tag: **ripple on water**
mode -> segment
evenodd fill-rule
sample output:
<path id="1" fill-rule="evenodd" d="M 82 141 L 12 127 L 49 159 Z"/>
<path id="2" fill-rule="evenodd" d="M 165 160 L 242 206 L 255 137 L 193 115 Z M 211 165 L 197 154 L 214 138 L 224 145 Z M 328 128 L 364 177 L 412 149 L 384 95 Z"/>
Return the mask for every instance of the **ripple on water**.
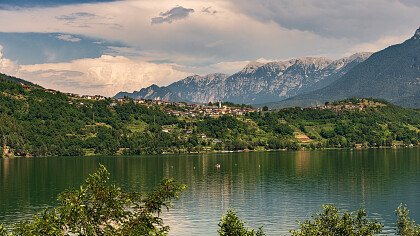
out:
<path id="1" fill-rule="evenodd" d="M 321 209 L 321 204 L 332 203 L 343 209 L 354 211 L 361 206 L 365 207 L 372 217 L 376 218 L 385 224 L 384 234 L 393 235 L 395 222 L 394 209 L 402 202 L 406 203 L 411 211 L 413 219 L 420 223 L 420 149 L 404 150 L 338 151 L 251 153 L 232 154 L 137 157 L 117 158 L 112 157 L 78 158 L 53 158 L 0 160 L 0 222 L 12 223 L 24 219 L 28 219 L 31 214 L 55 203 L 57 194 L 66 189 L 76 187 L 102 163 L 111 171 L 111 181 L 121 184 L 127 190 L 149 191 L 163 178 L 170 177 L 187 184 L 188 189 L 175 204 L 175 208 L 162 214 L 167 224 L 171 226 L 171 235 L 216 235 L 220 218 L 230 208 L 236 209 L 239 215 L 249 226 L 256 227 L 263 225 L 267 235 L 287 234 L 289 230 L 295 228 L 298 220 L 308 219 L 313 212 Z M 214 168 L 216 163 L 220 163 L 220 168 Z"/>

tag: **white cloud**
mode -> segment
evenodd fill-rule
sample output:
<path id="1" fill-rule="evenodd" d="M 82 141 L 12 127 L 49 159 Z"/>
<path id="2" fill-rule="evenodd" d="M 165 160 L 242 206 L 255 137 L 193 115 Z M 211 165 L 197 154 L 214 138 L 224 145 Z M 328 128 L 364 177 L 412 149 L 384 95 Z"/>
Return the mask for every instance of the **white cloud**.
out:
<path id="1" fill-rule="evenodd" d="M 76 92 L 82 94 L 99 94 L 108 96 L 112 96 L 121 91 L 133 91 L 154 84 L 166 85 L 183 78 L 191 73 L 184 71 L 182 66 L 167 64 L 157 64 L 131 59 L 121 56 L 114 56 L 104 55 L 98 58 L 87 58 L 75 60 L 64 63 L 51 63 L 28 65 L 19 65 L 3 57 L 0 45 L 0 72 L 10 75 L 26 79 L 47 88 L 54 89 L 65 92 Z"/>
<path id="2" fill-rule="evenodd" d="M 60 34 L 56 36 L 56 38 L 64 41 L 76 43 L 76 42 L 80 42 L 82 40 L 79 38 L 75 37 L 71 35 L 65 34 Z"/>
<path id="3" fill-rule="evenodd" d="M 220 62 L 208 65 L 202 66 L 196 66 L 186 67 L 182 69 L 185 71 L 190 72 L 190 74 L 195 74 L 204 75 L 214 73 L 222 73 L 230 75 L 235 73 L 239 71 L 245 67 L 250 61 L 223 61 L 225 62 Z"/>
<path id="4" fill-rule="evenodd" d="M 108 96 L 112 96 L 121 91 L 133 91 L 154 84 L 167 84 L 185 77 L 188 73 L 178 70 L 175 65 L 165 64 L 157 64 L 134 60 L 120 56 L 114 56 L 104 55 L 98 58 L 90 58 L 76 60 L 65 63 L 56 63 L 29 65 L 22 65 L 18 74 L 42 86 L 68 92 L 78 92 L 84 94 L 100 94 Z"/>
<path id="5" fill-rule="evenodd" d="M 222 40 L 219 40 L 205 44 L 205 47 L 211 48 L 223 45 L 225 42 Z"/>
<path id="6" fill-rule="evenodd" d="M 350 48 L 346 54 L 343 55 L 345 56 L 349 56 L 355 53 L 360 52 L 375 52 L 383 49 L 391 45 L 393 45 L 401 43 L 408 39 L 413 35 L 411 34 L 404 34 L 406 35 L 390 36 L 386 36 L 378 39 L 372 42 L 367 42 L 355 45 L 354 47 Z"/>
<path id="7" fill-rule="evenodd" d="M 0 73 L 3 73 L 8 75 L 12 75 L 16 74 L 19 69 L 19 66 L 14 62 L 6 58 L 4 58 L 3 51 L 3 47 L 4 46 L 0 45 Z"/>

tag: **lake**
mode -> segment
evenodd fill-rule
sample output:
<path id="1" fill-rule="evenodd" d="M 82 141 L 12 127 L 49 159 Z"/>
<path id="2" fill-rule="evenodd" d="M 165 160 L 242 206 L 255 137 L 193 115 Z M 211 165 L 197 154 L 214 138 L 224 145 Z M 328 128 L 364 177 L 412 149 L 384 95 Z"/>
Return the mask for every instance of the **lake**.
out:
<path id="1" fill-rule="evenodd" d="M 188 190 L 182 194 L 172 210 L 164 214 L 165 221 L 171 226 L 171 235 L 216 235 L 219 221 L 223 212 L 230 208 L 236 209 L 240 217 L 251 227 L 263 226 L 267 235 L 283 235 L 296 226 L 296 221 L 306 219 L 324 203 L 333 203 L 341 208 L 353 211 L 365 206 L 370 216 L 381 220 L 385 225 L 385 233 L 392 235 L 396 219 L 393 212 L 400 203 L 407 204 L 413 219 L 420 223 L 420 148 L 409 149 L 343 150 L 250 153 L 238 153 L 195 155 L 178 155 L 123 157 L 65 157 L 0 159 L 0 223 L 10 223 L 23 219 L 45 207 L 56 204 L 56 195 L 66 189 L 79 186 L 88 175 L 96 170 L 100 163 L 104 164 L 111 173 L 111 180 L 128 190 L 149 191 L 164 178 L 170 177 L 188 185 Z M 220 164 L 220 168 L 215 168 L 215 164 Z"/>

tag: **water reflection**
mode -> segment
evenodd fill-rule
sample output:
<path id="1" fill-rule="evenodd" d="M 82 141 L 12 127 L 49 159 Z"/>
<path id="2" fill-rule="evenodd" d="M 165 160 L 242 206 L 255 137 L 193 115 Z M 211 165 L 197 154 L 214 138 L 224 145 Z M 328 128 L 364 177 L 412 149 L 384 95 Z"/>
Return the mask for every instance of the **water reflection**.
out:
<path id="1" fill-rule="evenodd" d="M 317 151 L 198 155 L 181 155 L 142 157 L 42 158 L 24 159 L 5 159 L 0 161 L 0 222 L 15 221 L 44 207 L 55 203 L 56 195 L 63 190 L 77 186 L 102 163 L 107 166 L 112 174 L 112 181 L 122 184 L 124 188 L 131 190 L 148 191 L 164 178 L 174 178 L 188 185 L 188 189 L 176 204 L 176 210 L 163 214 L 172 228 L 172 235 L 215 235 L 221 214 L 229 208 L 236 208 L 242 217 L 254 227 L 264 226 L 269 235 L 285 234 L 296 225 L 296 220 L 305 219 L 323 203 L 333 203 L 350 210 L 363 206 L 385 222 L 388 230 L 392 229 L 395 219 L 393 213 L 397 205 L 401 202 L 407 203 L 415 220 L 420 221 L 420 149 L 390 150 L 339 151 L 335 150 Z M 219 163 L 221 168 L 214 168 Z"/>

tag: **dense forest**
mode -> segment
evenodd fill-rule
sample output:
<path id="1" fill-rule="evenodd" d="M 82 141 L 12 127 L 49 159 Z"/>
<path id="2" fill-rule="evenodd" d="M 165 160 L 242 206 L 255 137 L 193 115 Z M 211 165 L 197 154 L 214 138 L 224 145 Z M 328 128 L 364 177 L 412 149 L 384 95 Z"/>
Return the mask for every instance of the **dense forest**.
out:
<path id="1" fill-rule="evenodd" d="M 41 156 L 125 155 L 224 151 L 251 150 L 257 151 L 282 149 L 353 148 L 404 146 L 417 146 L 420 140 L 420 110 L 402 108 L 385 102 L 371 99 L 351 99 L 316 108 L 291 108 L 274 111 L 258 111 L 236 116 L 230 115 L 223 115 L 219 117 L 197 116 L 175 116 L 168 113 L 163 105 L 149 105 L 139 104 L 132 100 L 117 101 L 112 99 L 97 100 L 80 98 L 76 99 L 56 91 L 52 92 L 22 80 L 0 75 L 0 150 L 4 155 Z"/>

